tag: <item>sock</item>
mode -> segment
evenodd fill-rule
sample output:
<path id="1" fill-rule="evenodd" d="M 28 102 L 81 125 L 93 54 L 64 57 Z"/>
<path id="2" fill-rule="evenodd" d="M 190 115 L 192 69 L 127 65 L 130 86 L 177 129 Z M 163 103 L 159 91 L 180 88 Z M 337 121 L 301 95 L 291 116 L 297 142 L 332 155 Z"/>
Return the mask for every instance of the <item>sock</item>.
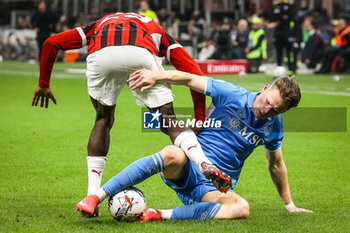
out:
<path id="1" fill-rule="evenodd" d="M 165 165 L 162 157 L 160 153 L 156 153 L 152 155 L 142 158 L 134 162 L 118 174 L 112 178 L 106 183 L 101 187 L 104 189 L 108 196 L 112 196 L 117 193 L 128 187 L 136 184 L 141 182 L 145 180 L 151 176 L 160 172 L 165 169 Z"/>
<path id="2" fill-rule="evenodd" d="M 106 157 L 98 156 L 86 156 L 88 171 L 88 195 L 90 195 L 101 187 L 101 183 L 103 172 L 107 159 Z"/>
<path id="3" fill-rule="evenodd" d="M 177 136 L 174 142 L 174 144 L 182 148 L 186 154 L 186 156 L 196 164 L 199 168 L 202 173 L 201 163 L 205 162 L 209 164 L 212 164 L 206 156 L 203 151 L 201 146 L 198 141 L 196 136 L 192 130 L 185 130 Z"/>
<path id="4" fill-rule="evenodd" d="M 173 209 L 171 217 L 171 219 L 175 219 L 179 220 L 184 219 L 200 219 L 202 220 L 213 219 L 216 215 L 220 209 L 222 205 L 214 202 L 203 202 L 195 204 L 186 206 L 181 206 Z"/>
<path id="5" fill-rule="evenodd" d="M 162 218 L 162 219 L 166 220 L 170 220 L 172 215 L 173 209 L 167 209 L 163 210 L 159 210 L 160 214 L 161 212 Z"/>
<path id="6" fill-rule="evenodd" d="M 92 195 L 95 195 L 99 197 L 99 203 L 103 202 L 107 197 L 107 194 L 103 188 L 101 188 L 97 190 L 92 193 Z"/>

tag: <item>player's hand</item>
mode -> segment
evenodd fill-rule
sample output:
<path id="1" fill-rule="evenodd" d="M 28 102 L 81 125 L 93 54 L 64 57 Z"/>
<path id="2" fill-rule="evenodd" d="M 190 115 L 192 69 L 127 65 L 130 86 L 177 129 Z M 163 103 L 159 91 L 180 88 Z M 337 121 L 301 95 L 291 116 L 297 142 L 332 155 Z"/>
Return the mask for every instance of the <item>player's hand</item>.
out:
<path id="1" fill-rule="evenodd" d="M 45 102 L 45 108 L 48 108 L 49 103 L 49 99 L 51 99 L 55 105 L 56 104 L 57 104 L 56 100 L 53 94 L 50 89 L 50 88 L 37 87 L 35 90 L 32 102 L 32 106 L 37 106 L 40 98 L 40 107 L 43 107 L 44 105 L 44 100 Z"/>
<path id="2" fill-rule="evenodd" d="M 291 207 L 288 209 L 288 212 L 293 213 L 303 213 L 301 212 L 308 213 L 315 213 L 311 210 L 303 209 L 304 208 L 299 208 L 295 206 Z"/>
<path id="3" fill-rule="evenodd" d="M 156 71 L 152 71 L 145 69 L 141 69 L 134 72 L 127 81 L 128 82 L 135 81 L 129 85 L 130 90 L 134 90 L 140 87 L 143 87 L 139 90 L 142 92 L 154 86 L 157 80 L 158 75 L 157 77 L 158 72 Z"/>

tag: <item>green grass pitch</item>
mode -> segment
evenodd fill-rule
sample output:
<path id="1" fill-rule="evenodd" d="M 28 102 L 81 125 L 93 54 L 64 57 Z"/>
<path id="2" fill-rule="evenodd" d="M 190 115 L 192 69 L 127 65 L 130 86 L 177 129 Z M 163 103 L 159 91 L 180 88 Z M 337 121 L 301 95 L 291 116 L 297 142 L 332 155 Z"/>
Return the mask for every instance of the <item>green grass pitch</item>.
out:
<path id="1" fill-rule="evenodd" d="M 286 132 L 283 145 L 284 159 L 287 165 L 291 190 L 294 203 L 298 206 L 314 210 L 316 214 L 289 214 L 285 209 L 269 176 L 263 147 L 258 148 L 247 160 L 235 191 L 246 199 L 250 204 L 250 217 L 244 220 L 222 221 L 168 221 L 148 223 L 122 223 L 115 221 L 109 216 L 106 202 L 101 205 L 101 217 L 88 220 L 75 211 L 75 204 L 86 195 L 87 180 L 86 173 L 86 146 L 95 115 L 86 90 L 86 81 L 84 74 L 67 73 L 67 68 L 84 69 L 85 63 L 55 65 L 51 85 L 52 90 L 58 102 L 56 107 L 51 102 L 48 110 L 31 106 L 32 96 L 38 81 L 39 64 L 32 65 L 21 62 L 4 62 L 0 70 L 0 232 L 348 232 L 350 228 L 350 137 L 349 125 L 346 132 L 319 133 Z M 158 151 L 171 142 L 167 136 L 160 133 L 146 133 L 141 131 L 141 107 L 136 106 L 134 98 L 128 89 L 124 87 L 117 104 L 115 125 L 111 132 L 111 145 L 103 178 L 103 183 L 135 160 Z M 299 106 L 306 107 L 347 107 L 347 122 L 350 122 L 350 75 L 344 75 L 344 81 L 332 82 L 332 76 L 296 75 L 304 95 Z M 156 208 L 173 208 L 181 204 L 172 190 L 163 184 L 159 176 L 155 176 L 137 186 L 145 192 L 149 206 Z M 226 80 L 254 91 L 259 90 L 266 83 L 271 82 L 271 77 L 261 74 L 244 77 L 232 76 L 218 76 L 214 78 Z M 175 107 L 192 107 L 188 88 L 174 85 Z"/>

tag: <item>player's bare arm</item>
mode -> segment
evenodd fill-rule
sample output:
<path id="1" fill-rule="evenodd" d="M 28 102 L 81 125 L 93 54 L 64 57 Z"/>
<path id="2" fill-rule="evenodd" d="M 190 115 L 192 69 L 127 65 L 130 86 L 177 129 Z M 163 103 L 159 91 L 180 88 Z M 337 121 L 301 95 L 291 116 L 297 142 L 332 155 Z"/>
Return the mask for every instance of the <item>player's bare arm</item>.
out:
<path id="1" fill-rule="evenodd" d="M 37 106 L 40 99 L 40 107 L 43 107 L 45 101 L 45 108 L 48 108 L 49 104 L 49 99 L 51 99 L 55 105 L 57 102 L 50 88 L 37 87 L 35 90 L 32 102 L 32 106 Z"/>
<path id="2" fill-rule="evenodd" d="M 189 87 L 194 90 L 203 93 L 205 92 L 206 84 L 206 77 L 201 76 L 188 73 L 180 71 L 173 70 L 169 71 L 152 71 L 145 69 L 140 69 L 133 73 L 127 81 L 127 82 L 134 81 L 129 87 L 133 90 L 137 89 L 137 88 L 141 87 L 141 91 L 145 91 L 155 85 L 155 83 L 161 81 L 166 82 L 170 84 L 180 85 L 184 85 Z"/>
<path id="3" fill-rule="evenodd" d="M 276 151 L 272 151 L 266 150 L 266 155 L 268 164 L 268 168 L 271 177 L 282 200 L 286 206 L 287 210 L 291 213 L 306 212 L 313 213 L 313 211 L 301 208 L 296 207 L 293 202 L 292 200 L 289 186 L 288 181 L 287 169 L 285 164 L 283 160 L 282 152 L 281 148 Z"/>

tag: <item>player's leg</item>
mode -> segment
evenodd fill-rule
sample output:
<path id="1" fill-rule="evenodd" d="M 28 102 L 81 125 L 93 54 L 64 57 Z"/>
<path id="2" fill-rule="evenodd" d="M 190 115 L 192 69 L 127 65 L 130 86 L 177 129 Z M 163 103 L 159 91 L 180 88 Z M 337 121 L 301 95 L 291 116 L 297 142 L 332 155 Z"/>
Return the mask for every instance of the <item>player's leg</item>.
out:
<path id="1" fill-rule="evenodd" d="M 247 201 L 234 192 L 222 193 L 216 190 L 207 193 L 203 198 L 201 203 L 198 203 L 190 205 L 180 206 L 173 209 L 167 210 L 163 210 L 145 209 L 142 219 L 143 222 L 169 219 L 173 220 L 196 219 L 204 220 L 211 219 L 234 219 L 247 218 L 249 215 L 249 205 Z"/>
<path id="2" fill-rule="evenodd" d="M 183 151 L 179 148 L 175 146 L 167 146 L 160 151 L 160 152 L 140 159 L 134 162 L 118 174 L 112 178 L 102 186 L 108 196 L 112 196 L 117 193 L 129 186 L 134 185 L 143 181 L 155 174 L 162 172 L 172 173 L 175 177 L 180 173 L 182 166 L 186 163 L 186 158 L 183 154 Z"/>
<path id="3" fill-rule="evenodd" d="M 294 75 L 296 71 L 296 63 L 297 59 L 295 49 L 293 48 L 294 44 L 293 42 L 289 42 L 287 39 L 286 50 L 288 61 L 288 65 L 289 75 Z"/>
<path id="4" fill-rule="evenodd" d="M 189 160 L 183 168 L 181 174 L 177 179 L 172 178 L 171 174 L 163 172 L 163 179 L 166 184 L 177 192 L 177 195 L 181 201 L 186 205 L 184 206 L 180 206 L 173 209 L 162 210 L 146 209 L 143 214 L 142 221 L 146 222 L 151 221 L 166 219 L 178 220 L 183 219 L 199 219 L 203 220 L 210 219 L 227 219 L 246 218 L 249 214 L 249 206 L 246 201 L 234 192 L 222 193 L 216 190 L 214 186 L 206 180 L 204 176 L 200 173 L 198 168 Z"/>
<path id="5" fill-rule="evenodd" d="M 234 192 L 221 193 L 221 192 L 215 190 L 207 193 L 203 196 L 202 201 L 205 202 L 214 202 L 218 203 L 222 205 L 215 217 L 215 219 L 228 219 L 247 218 L 249 215 L 249 205 L 247 201 L 243 198 Z"/>
<path id="6" fill-rule="evenodd" d="M 87 214 L 87 215 L 91 215 L 98 203 L 102 202 L 108 196 L 112 196 L 119 192 L 128 187 L 139 183 L 147 179 L 153 175 L 163 171 L 175 178 L 179 175 L 183 167 L 186 162 L 186 157 L 183 151 L 179 148 L 175 146 L 167 146 L 159 152 L 149 156 L 140 159 L 134 162 L 122 171 L 112 178 L 106 183 L 100 189 L 96 191 L 91 195 L 89 195 L 77 204 L 77 210 L 81 211 Z"/>
<path id="7" fill-rule="evenodd" d="M 105 164 L 107 159 L 106 157 L 109 149 L 110 141 L 110 131 L 113 125 L 114 121 L 114 117 L 115 105 L 111 106 L 107 106 L 103 105 L 96 100 L 90 97 L 92 103 L 94 107 L 96 112 L 96 116 L 95 123 L 90 135 L 87 148 L 88 150 L 87 162 L 88 170 L 88 195 L 92 194 L 95 191 L 100 188 L 102 176 Z"/>
<path id="8" fill-rule="evenodd" d="M 282 39 L 282 36 L 280 35 L 275 35 L 275 42 L 274 40 L 276 55 L 277 65 L 280 66 L 282 65 L 283 59 L 282 61 L 283 55 L 283 51 L 284 47 Z"/>
<path id="9" fill-rule="evenodd" d="M 125 84 L 125 79 L 127 76 L 127 71 L 123 62 L 123 58 L 111 47 L 106 47 L 89 55 L 87 59 L 87 72 L 86 72 L 88 88 L 88 92 L 92 103 L 96 112 L 96 117 L 94 126 L 91 132 L 87 148 L 88 150 L 87 162 L 88 168 L 88 195 L 94 192 L 100 188 L 103 172 L 110 143 L 110 131 L 114 122 L 115 105 L 121 90 Z"/>

